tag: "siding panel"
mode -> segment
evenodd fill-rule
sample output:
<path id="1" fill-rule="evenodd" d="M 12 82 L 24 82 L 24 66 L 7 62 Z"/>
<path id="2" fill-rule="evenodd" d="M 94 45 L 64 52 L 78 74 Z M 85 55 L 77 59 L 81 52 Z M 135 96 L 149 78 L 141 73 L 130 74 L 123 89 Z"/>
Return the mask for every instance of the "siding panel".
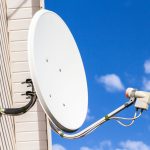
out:
<path id="1" fill-rule="evenodd" d="M 6 7 L 5 2 L 4 0 L 0 0 L 0 106 L 3 107 L 10 107 L 12 106 L 11 91 L 11 82 L 10 67 L 9 65 L 10 63 L 9 46 L 7 28 Z M 14 124 L 14 120 L 13 117 L 6 116 L 2 116 L 1 118 L 0 116 L 0 150 L 14 150 L 15 148 Z"/>
<path id="2" fill-rule="evenodd" d="M 27 0 L 17 0 L 11 1 L 13 0 L 7 0 L 7 6 L 10 8 L 22 8 L 26 7 L 24 8 L 29 7 L 39 7 L 40 5 L 40 0 L 33 0 L 35 1 Z"/>
<path id="3" fill-rule="evenodd" d="M 22 19 L 18 20 L 10 20 L 8 23 L 8 29 L 9 31 L 18 30 L 25 30 L 29 28 L 30 20 L 31 19 Z"/>
<path id="4" fill-rule="evenodd" d="M 11 54 L 11 62 L 27 62 L 28 58 L 27 53 L 27 51 L 24 51 L 20 52 L 11 52 L 10 56 Z"/>
<path id="5" fill-rule="evenodd" d="M 15 117 L 15 123 L 28 122 L 32 122 L 45 121 L 45 114 L 42 112 L 36 113 L 38 112 L 29 112 L 25 114 L 20 116 Z"/>
<path id="6" fill-rule="evenodd" d="M 13 41 L 15 42 L 10 42 L 10 51 L 12 52 L 15 51 L 13 52 L 19 51 L 23 51 L 27 50 L 27 41 Z"/>
<path id="7" fill-rule="evenodd" d="M 12 76 L 12 83 L 22 83 L 20 82 L 25 81 L 25 79 L 30 78 L 30 73 L 28 72 L 20 72 L 18 73 L 13 73 Z"/>
<path id="8" fill-rule="evenodd" d="M 21 147 L 21 150 L 47 150 L 47 143 L 44 139 L 44 141 L 37 141 L 25 142 L 18 142 L 16 146 L 17 149 L 19 150 Z M 38 143 L 40 142 L 41 144 Z"/>
<path id="9" fill-rule="evenodd" d="M 12 20 L 16 19 L 14 20 L 21 19 L 31 19 L 32 17 L 35 13 L 36 12 L 39 10 L 39 7 L 34 7 L 32 8 L 26 8 L 12 9 L 8 9 L 8 18 L 10 19 L 14 19 Z"/>
<path id="10" fill-rule="evenodd" d="M 38 124 L 35 122 L 21 123 L 17 123 L 16 126 L 16 133 L 20 132 L 24 132 L 39 131 L 45 131 L 46 129 L 46 123 L 42 121 L 39 121 Z"/>
<path id="11" fill-rule="evenodd" d="M 11 32 L 10 32 L 9 36 L 9 40 L 12 41 L 26 41 L 27 40 L 27 36 L 28 34 L 27 30 L 21 30 L 15 31 L 15 30 Z"/>
<path id="12" fill-rule="evenodd" d="M 12 61 L 11 65 L 11 69 L 12 73 L 23 72 L 28 72 L 29 70 L 29 66 L 27 62 L 15 62 L 13 63 Z"/>
<path id="13" fill-rule="evenodd" d="M 46 135 L 46 131 L 42 131 L 36 132 L 37 131 L 32 131 L 30 132 L 22 132 L 16 133 L 16 141 L 20 142 L 35 141 L 40 141 L 41 140 L 42 141 L 47 139 Z"/>
<path id="14" fill-rule="evenodd" d="M 37 10 L 39 10 L 40 6 L 40 0 L 7 0 L 7 4 L 8 24 L 9 37 L 10 49 L 10 58 L 11 68 L 12 90 L 12 95 L 14 107 L 19 107 L 25 104 L 28 100 L 25 96 L 21 96 L 21 94 L 25 92 L 27 90 L 31 90 L 26 85 L 22 85 L 21 82 L 25 81 L 28 78 L 30 78 L 29 67 L 27 53 L 27 42 L 28 30 L 31 19 Z M 48 145 L 47 126 L 46 117 L 44 112 L 39 103 L 40 102 L 36 102 L 36 103 L 30 111 L 25 114 L 20 116 L 16 116 L 14 120 L 15 124 L 16 149 L 17 150 L 49 150 Z"/>

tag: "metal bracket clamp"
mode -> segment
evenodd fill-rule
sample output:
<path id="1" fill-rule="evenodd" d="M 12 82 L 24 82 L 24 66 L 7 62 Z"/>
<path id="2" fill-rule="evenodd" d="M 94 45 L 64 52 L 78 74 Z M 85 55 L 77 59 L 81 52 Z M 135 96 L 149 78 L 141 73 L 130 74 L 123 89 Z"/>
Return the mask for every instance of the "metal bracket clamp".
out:
<path id="1" fill-rule="evenodd" d="M 26 99 L 30 99 L 30 100 L 26 105 L 19 108 L 0 108 L 0 115 L 7 115 L 14 116 L 21 115 L 25 113 L 35 104 L 37 97 L 35 90 L 34 92 L 34 87 L 31 79 L 26 79 L 26 81 L 21 83 L 23 84 L 27 84 L 27 87 L 31 87 L 31 91 L 27 91 L 23 94 L 20 95 L 26 95 Z"/>

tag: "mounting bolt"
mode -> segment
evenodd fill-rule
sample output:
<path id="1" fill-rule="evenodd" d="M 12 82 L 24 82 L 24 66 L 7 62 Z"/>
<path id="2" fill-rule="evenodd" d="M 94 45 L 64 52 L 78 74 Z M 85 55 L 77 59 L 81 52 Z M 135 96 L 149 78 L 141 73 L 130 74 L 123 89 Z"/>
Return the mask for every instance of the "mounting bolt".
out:
<path id="1" fill-rule="evenodd" d="M 32 80 L 30 79 L 26 79 L 26 81 L 20 83 L 23 84 L 27 83 L 32 84 Z"/>
<path id="2" fill-rule="evenodd" d="M 26 99 L 30 99 L 32 97 L 28 96 L 27 95 Z"/>
<path id="3" fill-rule="evenodd" d="M 20 94 L 23 96 L 27 94 L 25 93 Z"/>
<path id="4" fill-rule="evenodd" d="M 29 84 L 28 83 L 27 87 L 31 87 L 33 85 Z"/>

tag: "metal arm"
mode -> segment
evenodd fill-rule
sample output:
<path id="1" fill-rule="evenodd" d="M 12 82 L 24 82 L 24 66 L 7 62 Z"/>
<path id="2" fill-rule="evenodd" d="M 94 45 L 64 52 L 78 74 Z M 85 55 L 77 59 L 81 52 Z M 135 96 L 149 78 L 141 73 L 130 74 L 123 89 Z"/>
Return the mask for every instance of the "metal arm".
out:
<path id="1" fill-rule="evenodd" d="M 26 81 L 21 84 L 26 84 L 24 83 L 28 84 L 28 87 L 30 87 L 31 85 L 32 89 L 31 91 L 28 91 L 24 94 L 21 95 L 26 95 L 29 99 L 30 97 L 30 101 L 24 106 L 19 108 L 1 108 L 0 110 L 0 114 L 15 116 L 24 114 L 25 113 L 35 104 L 37 97 L 37 96 L 34 90 L 33 84 L 31 79 L 27 79 Z"/>
<path id="2" fill-rule="evenodd" d="M 68 134 L 63 131 L 60 129 L 50 120 L 50 124 L 53 130 L 62 137 L 64 138 L 71 139 L 75 139 L 83 137 L 87 135 L 93 131 L 104 123 L 111 119 L 111 117 L 115 116 L 117 114 L 121 111 L 135 103 L 136 99 L 135 97 L 131 97 L 129 101 L 129 102 L 126 103 L 122 105 L 118 108 L 107 115 L 91 125 L 83 130 L 77 133 L 73 134 Z"/>

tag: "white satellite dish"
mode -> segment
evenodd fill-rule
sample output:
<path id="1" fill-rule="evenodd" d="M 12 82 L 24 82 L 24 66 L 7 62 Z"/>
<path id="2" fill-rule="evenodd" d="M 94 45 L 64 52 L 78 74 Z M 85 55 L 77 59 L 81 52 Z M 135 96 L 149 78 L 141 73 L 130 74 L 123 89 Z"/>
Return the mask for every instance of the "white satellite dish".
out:
<path id="1" fill-rule="evenodd" d="M 32 79 L 37 95 L 42 106 L 45 112 L 48 116 L 57 126 L 63 130 L 71 132 L 77 130 L 83 123 L 86 117 L 88 105 L 88 98 L 87 85 L 85 73 L 84 68 L 80 54 L 78 48 L 74 39 L 69 29 L 62 19 L 54 12 L 42 9 L 36 13 L 31 22 L 28 39 L 28 51 L 30 71 Z"/>

